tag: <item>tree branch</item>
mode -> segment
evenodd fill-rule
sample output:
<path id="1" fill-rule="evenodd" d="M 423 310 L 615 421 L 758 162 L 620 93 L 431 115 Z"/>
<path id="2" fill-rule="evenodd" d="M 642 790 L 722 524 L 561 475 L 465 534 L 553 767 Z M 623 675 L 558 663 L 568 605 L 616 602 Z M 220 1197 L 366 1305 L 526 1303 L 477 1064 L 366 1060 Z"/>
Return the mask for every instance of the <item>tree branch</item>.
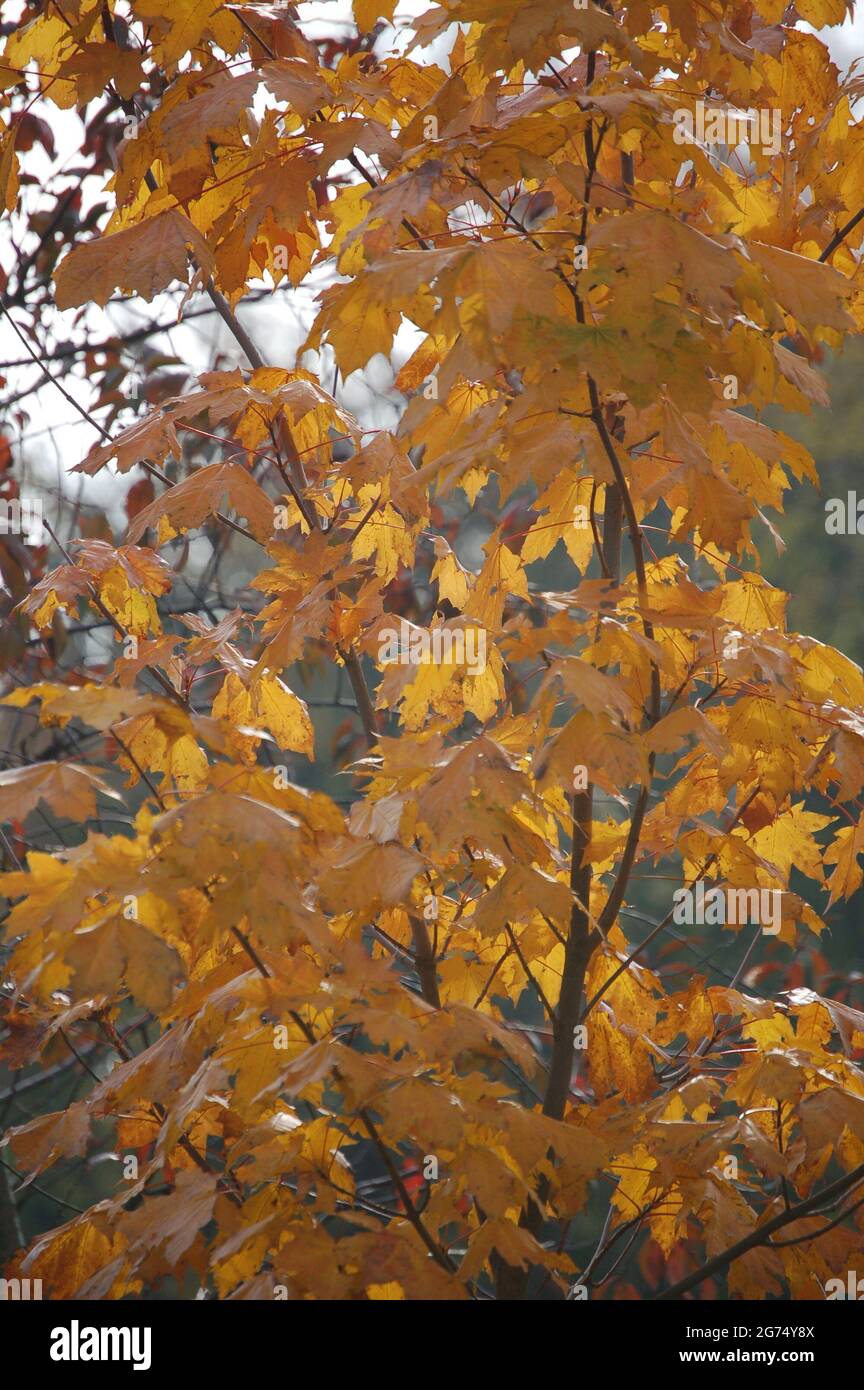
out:
<path id="1" fill-rule="evenodd" d="M 658 1301 L 670 1300 L 679 1298 L 753 1249 L 764 1245 L 771 1248 L 768 1236 L 824 1206 L 827 1202 L 843 1196 L 864 1179 L 864 1163 L 850 1173 L 827 1188 L 779 1214 L 710 1260 L 700 1268 L 657 1296 Z"/>

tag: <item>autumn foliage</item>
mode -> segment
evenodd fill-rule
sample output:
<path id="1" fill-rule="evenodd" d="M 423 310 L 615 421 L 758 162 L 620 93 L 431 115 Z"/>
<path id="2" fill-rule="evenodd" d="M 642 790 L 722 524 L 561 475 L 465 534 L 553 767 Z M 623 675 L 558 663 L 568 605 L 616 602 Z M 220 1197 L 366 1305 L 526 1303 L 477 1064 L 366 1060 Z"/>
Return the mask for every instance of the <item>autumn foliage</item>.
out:
<path id="1" fill-rule="evenodd" d="M 116 1155 L 102 1195 L 13 1254 L 6 1272 L 41 1279 L 50 1298 L 175 1295 L 257 1299 L 681 1297 L 813 1299 L 854 1264 L 864 1228 L 864 1019 L 842 990 L 824 997 L 811 967 L 829 912 L 863 884 L 864 676 L 842 653 L 786 628 L 787 596 L 761 578 L 759 546 L 781 544 L 784 492 L 816 474 L 811 456 L 764 413 L 827 407 L 820 361 L 863 324 L 864 130 L 852 116 L 862 79 L 842 76 L 812 29 L 844 20 L 845 0 L 687 0 L 575 5 L 569 0 L 443 0 L 392 30 L 393 0 L 353 0 L 354 23 L 323 39 L 287 7 L 173 0 L 62 0 L 16 13 L 2 51 L 2 193 L 16 227 L 32 203 L 28 153 L 75 107 L 90 123 L 80 163 L 107 188 L 92 218 L 66 207 L 29 225 L 41 290 L 7 273 L 2 307 L 29 355 L 63 385 L 40 318 L 86 338 L 108 301 L 172 292 L 181 317 L 207 305 L 229 329 L 237 359 L 147 398 L 124 390 L 120 344 L 83 359 L 100 439 L 66 466 L 128 490 L 126 533 L 47 534 L 43 550 L 0 536 L 6 610 L 2 707 L 44 727 L 46 751 L 0 772 L 5 896 L 2 1060 L 13 1079 L 82 1064 L 74 1100 L 7 1130 L 3 1171 L 39 1184 L 100 1152 Z M 719 974 L 701 923 L 677 924 L 673 892 L 697 887 L 779 895 L 778 932 L 726 917 L 732 969 Z M 676 112 L 778 111 L 781 151 L 682 142 Z M 174 597 L 195 537 L 215 556 L 252 556 L 240 599 L 178 606 Z M 403 405 L 392 430 L 373 428 L 345 405 L 344 383 L 393 351 L 413 331 L 392 395 Z M 247 304 L 312 285 L 312 323 L 297 359 L 284 360 L 278 336 L 256 337 Z M 324 734 L 309 689 L 333 677 L 345 695 L 344 723 Z M 72 630 L 91 623 L 114 634 L 109 660 L 74 646 Z M 34 842 L 27 831 L 44 815 L 78 823 L 74 833 Z M 394 631 L 427 660 L 383 656 Z"/>

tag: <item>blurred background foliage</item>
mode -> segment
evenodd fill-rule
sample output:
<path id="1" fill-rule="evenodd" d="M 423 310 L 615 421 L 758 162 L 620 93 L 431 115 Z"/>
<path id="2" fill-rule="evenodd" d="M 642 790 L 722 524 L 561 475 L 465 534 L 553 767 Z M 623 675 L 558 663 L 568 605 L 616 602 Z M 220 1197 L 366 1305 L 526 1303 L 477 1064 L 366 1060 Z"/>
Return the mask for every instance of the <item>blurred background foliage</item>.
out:
<path id="1" fill-rule="evenodd" d="M 804 443 L 815 458 L 821 482 L 821 493 L 808 484 L 793 486 L 778 527 L 786 544 L 786 551 L 778 557 L 770 541 L 761 546 L 765 577 L 792 596 L 787 613 L 789 627 L 830 644 L 860 664 L 864 664 L 864 629 L 860 609 L 862 579 L 864 575 L 864 535 L 844 536 L 827 535 L 825 528 L 825 501 L 855 491 L 864 500 L 864 473 L 860 461 L 864 432 L 864 342 L 852 340 L 842 356 L 822 365 L 830 387 L 831 412 L 815 408 L 810 416 L 788 415 L 775 409 L 766 413 L 765 421 Z"/>

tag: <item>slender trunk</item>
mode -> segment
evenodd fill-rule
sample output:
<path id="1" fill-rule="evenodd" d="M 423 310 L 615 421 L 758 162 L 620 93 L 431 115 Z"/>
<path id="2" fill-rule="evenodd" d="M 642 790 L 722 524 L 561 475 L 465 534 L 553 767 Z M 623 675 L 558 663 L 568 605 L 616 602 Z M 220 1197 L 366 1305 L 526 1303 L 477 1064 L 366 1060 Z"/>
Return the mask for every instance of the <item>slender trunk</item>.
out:
<path id="1" fill-rule="evenodd" d="M 570 871 L 570 884 L 573 895 L 559 998 L 553 1023 L 552 1053 L 542 1109 L 545 1115 L 555 1119 L 563 1119 L 571 1084 L 574 1053 L 575 1028 L 579 1022 L 586 973 L 595 941 L 589 918 L 592 869 L 586 854 L 590 845 L 593 811 L 593 786 L 589 783 L 587 787 L 574 793 L 572 801 L 572 841 Z M 616 584 L 620 578 L 623 501 L 620 488 L 610 483 L 606 490 L 603 531 L 604 558 L 611 578 Z M 498 1261 L 496 1265 L 496 1292 L 499 1300 L 510 1301 L 525 1299 L 530 1271 Z M 538 1206 L 532 1203 L 523 1210 L 519 1225 L 538 1238 L 542 1227 L 542 1217 Z M 539 1202 L 545 1202 L 547 1185 L 542 1183 L 538 1192 Z"/>

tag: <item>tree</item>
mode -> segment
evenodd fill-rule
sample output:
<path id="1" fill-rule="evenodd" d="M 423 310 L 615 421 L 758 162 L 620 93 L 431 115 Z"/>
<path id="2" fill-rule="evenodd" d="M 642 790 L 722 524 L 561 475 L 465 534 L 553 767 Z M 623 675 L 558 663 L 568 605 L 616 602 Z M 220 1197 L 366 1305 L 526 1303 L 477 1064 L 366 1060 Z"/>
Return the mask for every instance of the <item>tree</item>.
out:
<path id="1" fill-rule="evenodd" d="M 22 259 L 4 283 L 4 313 L 30 362 L 100 433 L 75 473 L 129 482 L 126 534 L 116 537 L 67 502 L 42 551 L 6 536 L 6 707 L 46 731 L 0 777 L 7 874 L 5 1063 L 36 1089 L 41 1075 L 77 1077 L 75 1099 L 10 1128 L 3 1168 L 38 1185 L 107 1149 L 105 1188 L 62 1225 L 39 1230 L 7 1267 L 57 1297 L 114 1298 L 167 1288 L 221 1298 L 574 1298 L 633 1294 L 822 1298 L 860 1247 L 864 1193 L 864 1012 L 813 989 L 807 966 L 829 910 L 861 888 L 864 686 L 861 669 L 834 649 L 785 628 L 786 595 L 761 578 L 759 547 L 794 480 L 816 479 L 808 450 L 762 420 L 764 408 L 827 406 L 818 359 L 858 330 L 864 131 L 851 117 L 861 79 L 841 76 L 810 26 L 841 23 L 845 0 L 611 6 L 556 0 L 444 0 L 396 32 L 393 0 L 353 0 L 354 25 L 324 38 L 287 7 L 61 0 L 6 26 L 2 176 Z M 189 378 L 177 355 L 134 356 L 166 321 L 106 336 L 98 306 L 169 292 L 180 315 L 219 314 L 244 359 Z M 246 304 L 320 290 L 298 359 L 255 337 Z M 79 165 L 62 191 L 40 188 L 27 158 L 74 106 L 88 121 Z M 391 359 L 412 335 L 390 396 L 405 405 L 393 429 L 372 428 L 345 403 L 371 362 Z M 717 970 L 714 930 L 735 934 L 734 967 Z M 788 984 L 771 997 L 753 983 L 767 958 Z M 348 703 L 350 727 L 321 724 Z"/>

